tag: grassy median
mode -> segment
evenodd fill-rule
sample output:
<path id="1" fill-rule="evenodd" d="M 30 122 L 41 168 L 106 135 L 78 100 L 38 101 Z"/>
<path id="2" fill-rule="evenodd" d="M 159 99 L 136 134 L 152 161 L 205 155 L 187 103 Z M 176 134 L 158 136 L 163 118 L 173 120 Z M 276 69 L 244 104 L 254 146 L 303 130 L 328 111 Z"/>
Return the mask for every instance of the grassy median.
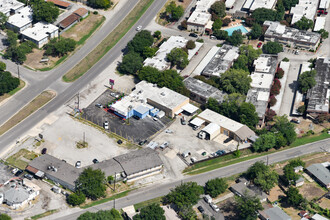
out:
<path id="1" fill-rule="evenodd" d="M 25 119 L 32 114 L 51 100 L 56 96 L 55 92 L 51 91 L 44 91 L 40 94 L 13 116 L 6 122 L 0 127 L 0 135 L 2 135 L 19 123 Z"/>
<path id="2" fill-rule="evenodd" d="M 155 0 L 140 0 L 135 7 L 124 19 L 101 43 L 82 60 L 73 68 L 62 77 L 65 82 L 72 82 L 76 80 L 80 77 L 85 73 L 103 57 L 111 48 L 117 44 L 117 43 L 131 28 L 140 18 L 153 2 Z"/>

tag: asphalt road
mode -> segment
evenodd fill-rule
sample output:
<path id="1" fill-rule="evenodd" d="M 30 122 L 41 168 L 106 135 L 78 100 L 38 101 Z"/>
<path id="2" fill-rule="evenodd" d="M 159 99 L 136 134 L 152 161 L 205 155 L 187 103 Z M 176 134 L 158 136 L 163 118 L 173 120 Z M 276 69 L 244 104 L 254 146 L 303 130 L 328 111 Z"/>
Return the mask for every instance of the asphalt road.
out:
<path id="1" fill-rule="evenodd" d="M 35 72 L 22 68 L 21 73 L 22 77 L 28 79 L 29 87 L 17 94 L 0 107 L 0 125 L 7 120 L 17 111 L 32 100 L 36 96 L 46 89 L 52 89 L 57 92 L 57 96 L 52 101 L 9 131 L 0 137 L 0 151 L 4 151 L 6 147 L 13 143 L 39 122 L 52 112 L 56 110 L 69 100 L 97 76 L 120 55 L 127 44 L 136 34 L 135 28 L 139 25 L 146 27 L 149 22 L 153 19 L 166 2 L 166 0 L 155 0 L 153 3 L 136 24 L 101 60 L 79 79 L 72 83 L 65 83 L 61 81 L 62 76 L 84 57 L 106 37 L 134 7 L 138 1 L 129 0 L 121 10 L 116 14 L 110 22 L 108 22 L 78 51 L 64 63 L 60 66 L 48 72 Z M 6 61 L 9 71 L 16 72 L 17 66 L 11 62 Z"/>
<path id="2" fill-rule="evenodd" d="M 326 139 L 321 141 L 308 144 L 286 150 L 271 154 L 267 157 L 265 156 L 235 164 L 221 168 L 205 173 L 193 176 L 187 176 L 181 180 L 173 182 L 160 185 L 156 184 L 150 187 L 142 188 L 129 194 L 128 196 L 115 200 L 115 208 L 118 209 L 131 205 L 132 205 L 148 200 L 161 196 L 166 195 L 171 189 L 180 184 L 184 182 L 194 181 L 203 186 L 209 179 L 220 177 L 226 177 L 241 173 L 246 171 L 248 167 L 255 163 L 257 161 L 264 161 L 267 163 L 272 164 L 278 162 L 287 160 L 315 152 L 321 152 L 325 151 L 330 152 L 330 139 Z M 87 209 L 76 211 L 78 209 L 72 210 L 72 214 L 60 217 L 58 213 L 43 219 L 49 219 L 72 220 L 77 219 L 78 216 L 87 211 L 94 212 L 104 209 L 110 209 L 114 207 L 114 201 L 110 201 Z"/>

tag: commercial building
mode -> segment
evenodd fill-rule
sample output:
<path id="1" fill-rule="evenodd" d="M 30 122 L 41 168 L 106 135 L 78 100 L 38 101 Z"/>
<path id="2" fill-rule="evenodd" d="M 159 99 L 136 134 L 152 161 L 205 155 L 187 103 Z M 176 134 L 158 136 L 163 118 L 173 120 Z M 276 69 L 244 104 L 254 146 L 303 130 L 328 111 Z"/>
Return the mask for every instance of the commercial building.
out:
<path id="1" fill-rule="evenodd" d="M 258 116 L 260 120 L 260 126 L 264 120 L 264 116 L 267 109 L 269 97 L 270 95 L 270 91 L 273 81 L 277 67 L 277 55 L 262 54 L 259 58 L 254 61 L 255 71 L 251 75 L 252 80 L 251 87 L 248 92 L 246 98 L 246 102 L 250 102 L 255 106 Z"/>
<path id="2" fill-rule="evenodd" d="M 35 24 L 34 23 L 33 27 L 25 29 L 25 30 L 21 32 L 23 39 L 29 40 L 33 42 L 40 48 L 45 44 L 49 41 L 47 40 L 54 38 L 58 36 L 58 27 L 54 25 L 44 22 L 39 22 Z"/>
<path id="3" fill-rule="evenodd" d="M 276 207 L 270 208 L 263 211 L 259 211 L 259 218 L 262 220 L 291 220 L 291 217 L 286 214 L 282 209 L 277 206 Z"/>
<path id="4" fill-rule="evenodd" d="M 233 139 L 238 142 L 242 143 L 246 143 L 250 141 L 255 139 L 256 134 L 249 127 L 217 113 L 211 110 L 207 109 L 201 113 L 196 117 L 200 119 L 201 119 L 206 126 L 203 128 L 200 135 L 202 135 L 207 139 L 213 140 L 211 139 L 213 139 L 220 134 L 223 134 Z M 203 134 L 204 132 L 205 136 Z"/>
<path id="5" fill-rule="evenodd" d="M 225 44 L 220 47 L 215 46 L 211 48 L 209 52 L 207 54 L 195 69 L 193 72 L 195 74 L 209 76 L 207 77 L 215 76 L 219 77 L 220 75 L 228 70 L 239 56 L 239 49 L 240 48 Z"/>
<path id="6" fill-rule="evenodd" d="M 191 77 L 189 77 L 184 80 L 185 87 L 190 91 L 190 98 L 195 101 L 202 104 L 206 104 L 209 98 L 211 98 L 215 99 L 220 103 L 222 103 L 227 94 L 227 93 L 224 92 L 200 80 Z"/>
<path id="7" fill-rule="evenodd" d="M 330 187 L 330 162 L 327 162 L 323 163 L 313 164 L 306 168 L 306 169 L 311 176 L 321 185 L 329 189 Z"/>
<path id="8" fill-rule="evenodd" d="M 16 0 L 0 0 L 0 12 L 7 16 L 7 17 L 16 13 L 21 9 L 24 8 L 25 4 Z"/>
<path id="9" fill-rule="evenodd" d="M 319 5 L 319 0 L 299 0 L 299 2 L 296 6 L 292 7 L 291 6 L 290 14 L 292 15 L 292 19 L 291 24 L 293 24 L 300 20 L 303 17 L 307 17 L 305 18 L 312 20 L 313 22 L 317 11 L 318 3 Z"/>
<path id="10" fill-rule="evenodd" d="M 165 115 L 172 118 L 183 111 L 187 111 L 191 114 L 199 108 L 192 106 L 194 105 L 189 104 L 189 98 L 169 89 L 165 87 L 160 88 L 153 84 L 149 83 L 145 81 L 141 81 L 140 83 L 136 84 L 135 89 L 132 93 L 124 97 L 120 100 L 110 106 L 110 110 L 111 110 L 117 115 L 125 119 L 129 118 L 135 115 L 141 118 L 145 117 L 149 114 L 152 116 L 156 116 L 158 112 L 163 111 Z"/>
<path id="11" fill-rule="evenodd" d="M 69 3 L 64 1 L 58 0 L 47 0 L 47 2 L 50 2 L 55 3 L 53 4 L 61 8 L 66 9 L 72 4 Z"/>
<path id="12" fill-rule="evenodd" d="M 33 20 L 32 15 L 33 17 L 33 12 L 30 6 L 26 6 L 18 11 L 17 13 L 11 16 L 9 16 L 7 21 L 6 26 L 10 29 L 16 32 L 20 32 L 32 26 L 32 22 Z"/>
<path id="13" fill-rule="evenodd" d="M 161 45 L 157 51 L 155 56 L 151 58 L 147 58 L 144 62 L 144 66 L 150 66 L 156 68 L 161 71 L 168 69 L 170 66 L 170 62 L 168 62 L 166 58 L 168 53 L 170 53 L 172 49 L 177 48 L 183 48 L 187 45 L 188 40 L 183 37 L 179 36 L 171 36 L 170 38 Z M 190 60 L 200 48 L 203 44 L 204 43 L 195 42 L 196 46 L 194 49 L 188 50 L 188 60 Z"/>
<path id="14" fill-rule="evenodd" d="M 320 10 L 328 10 L 328 9 L 330 5 L 330 0 L 320 0 L 319 7 Z"/>
<path id="15" fill-rule="evenodd" d="M 319 30 L 324 29 L 325 25 L 326 17 L 317 17 L 315 21 L 314 27 L 313 31 L 321 31 Z"/>
<path id="16" fill-rule="evenodd" d="M 294 28 L 287 27 L 283 25 L 278 22 L 269 21 L 265 21 L 263 25 L 267 28 L 267 29 L 264 36 L 265 36 L 265 42 L 274 41 L 281 43 L 281 44 L 290 46 L 290 47 L 309 50 L 316 50 L 320 42 L 321 36 L 319 33 L 312 32 L 299 30 Z"/>
<path id="17" fill-rule="evenodd" d="M 106 174 L 104 176 L 113 176 L 117 179 L 123 179 L 129 181 L 133 181 L 156 174 L 162 171 L 163 163 L 157 152 L 149 148 L 139 150 L 130 152 L 96 164 L 93 164 L 84 168 L 90 167 L 93 169 L 99 169 Z M 26 168 L 26 170 L 40 178 L 46 177 L 51 180 L 75 192 L 75 182 L 79 177 L 79 176 L 84 169 L 82 168 L 77 168 L 72 165 L 67 163 L 64 161 L 47 154 L 44 154 L 32 160 Z"/>
<path id="18" fill-rule="evenodd" d="M 277 0 L 246 0 L 242 8 L 242 10 L 244 10 L 252 12 L 257 9 L 260 8 L 274 9 L 276 4 Z"/>
<path id="19" fill-rule="evenodd" d="M 190 31 L 202 33 L 204 33 L 205 29 L 211 18 L 211 14 L 208 11 L 211 6 L 215 1 L 216 0 L 199 0 L 201 1 L 197 1 L 196 4 L 195 9 L 187 21 L 187 30 Z"/>
<path id="20" fill-rule="evenodd" d="M 307 94 L 307 107 L 306 112 L 312 116 L 316 116 L 320 114 L 325 114 L 329 113 L 329 107 L 330 89 L 329 85 L 330 79 L 330 58 L 318 58 L 316 61 L 315 65 L 315 69 L 317 73 L 316 78 L 315 76 L 316 85 L 309 90 Z"/>

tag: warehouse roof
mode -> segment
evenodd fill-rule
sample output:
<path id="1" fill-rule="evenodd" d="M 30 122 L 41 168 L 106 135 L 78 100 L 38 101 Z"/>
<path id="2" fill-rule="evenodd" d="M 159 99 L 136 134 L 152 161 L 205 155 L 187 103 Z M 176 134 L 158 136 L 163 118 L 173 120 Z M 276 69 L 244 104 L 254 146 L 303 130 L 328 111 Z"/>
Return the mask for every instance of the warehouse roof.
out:
<path id="1" fill-rule="evenodd" d="M 112 159 L 105 160 L 95 164 L 93 164 L 87 167 L 90 167 L 94 169 L 100 169 L 104 172 L 106 177 L 108 176 L 112 176 L 116 173 L 122 173 L 124 171 L 122 167 L 121 167 L 119 163 L 112 158 Z"/>
<path id="2" fill-rule="evenodd" d="M 313 31 L 320 31 L 318 30 L 324 29 L 325 25 L 326 17 L 317 17 L 315 23 Z"/>
<path id="3" fill-rule="evenodd" d="M 16 187 L 18 188 L 11 188 L 8 190 L 4 192 L 4 199 L 12 204 L 18 204 L 22 203 L 27 200 L 28 200 L 29 196 L 29 194 L 25 189 L 21 187 Z"/>
<path id="4" fill-rule="evenodd" d="M 321 182 L 325 185 L 326 185 L 330 184 L 330 172 L 329 168 L 325 167 L 323 164 L 319 163 L 317 164 L 313 164 L 306 168 L 307 170 Z"/>
<path id="5" fill-rule="evenodd" d="M 191 124 L 197 126 L 201 126 L 205 121 L 197 117 L 195 118 L 189 122 Z"/>
<path id="6" fill-rule="evenodd" d="M 78 21 L 79 21 L 80 17 L 80 16 L 73 13 L 74 14 L 72 14 L 68 16 L 59 23 L 60 27 L 64 29 L 68 27 L 74 23 Z"/>
<path id="7" fill-rule="evenodd" d="M 211 135 L 216 132 L 219 131 L 220 131 L 220 126 L 214 123 L 211 123 L 209 124 L 201 130 Z"/>
<path id="8" fill-rule="evenodd" d="M 16 0 L 0 0 L 0 12 L 1 12 L 7 16 L 9 16 L 9 15 L 11 11 L 12 10 L 16 11 L 17 10 L 24 7 L 25 4 Z"/>

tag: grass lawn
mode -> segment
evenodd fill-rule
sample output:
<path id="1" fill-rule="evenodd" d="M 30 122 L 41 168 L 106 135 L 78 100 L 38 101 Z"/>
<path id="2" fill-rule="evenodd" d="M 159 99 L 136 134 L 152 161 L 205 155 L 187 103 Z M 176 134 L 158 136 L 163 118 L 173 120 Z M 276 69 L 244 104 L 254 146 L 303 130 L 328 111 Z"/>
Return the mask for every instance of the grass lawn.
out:
<path id="1" fill-rule="evenodd" d="M 85 73 L 94 65 L 124 36 L 145 12 L 153 2 L 155 0 L 140 0 L 135 7 L 124 19 L 103 41 L 71 70 L 62 77 L 65 82 L 72 82 L 79 78 Z"/>
<path id="2" fill-rule="evenodd" d="M 162 204 L 162 202 L 161 202 L 163 197 L 159 197 L 149 200 L 139 203 L 135 204 L 134 206 L 135 210 L 138 210 L 142 208 L 152 204 L 154 203 L 158 204 Z"/>
<path id="3" fill-rule="evenodd" d="M 40 94 L 13 116 L 0 127 L 0 135 L 4 134 L 6 132 L 22 121 L 30 115 L 36 111 L 47 103 L 56 96 L 55 92 L 51 91 L 44 91 Z"/>
<path id="4" fill-rule="evenodd" d="M 325 139 L 330 138 L 330 135 L 328 133 L 324 132 L 319 135 L 308 136 L 304 137 L 298 138 L 289 146 L 294 147 L 310 143 L 317 141 L 319 141 Z"/>
<path id="5" fill-rule="evenodd" d="M 50 215 L 55 213 L 59 211 L 60 210 L 54 209 L 52 210 L 50 210 L 45 212 L 41 214 L 36 215 L 31 217 L 32 220 L 36 220 Z"/>
<path id="6" fill-rule="evenodd" d="M 8 98 L 16 93 L 20 90 L 25 87 L 25 83 L 24 81 L 20 79 L 20 83 L 18 87 L 15 89 L 1 96 L 0 97 L 0 103 L 4 100 Z"/>
<path id="7" fill-rule="evenodd" d="M 9 157 L 6 161 L 8 163 L 23 170 L 25 169 L 25 168 L 28 164 L 27 160 L 33 160 L 33 159 L 37 157 L 38 156 L 34 153 L 25 149 L 21 149 L 21 150 Z M 24 158 L 26 159 L 25 161 L 24 159 L 22 160 L 22 158 Z"/>

